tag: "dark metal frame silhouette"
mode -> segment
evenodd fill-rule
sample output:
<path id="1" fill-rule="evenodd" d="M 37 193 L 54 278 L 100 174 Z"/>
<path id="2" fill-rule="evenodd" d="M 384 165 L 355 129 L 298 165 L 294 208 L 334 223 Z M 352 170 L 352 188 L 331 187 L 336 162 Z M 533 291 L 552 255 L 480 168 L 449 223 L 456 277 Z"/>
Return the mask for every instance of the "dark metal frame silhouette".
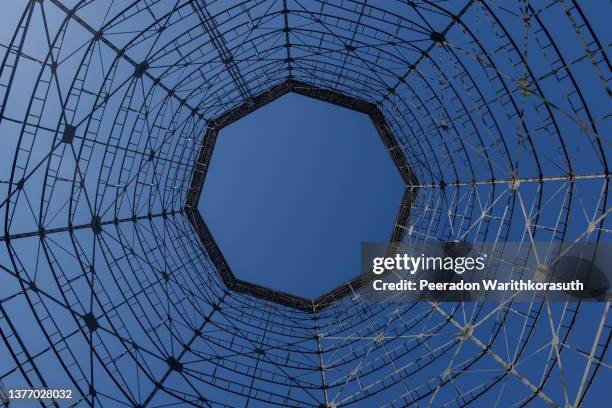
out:
<path id="1" fill-rule="evenodd" d="M 362 278 L 358 276 L 312 300 L 273 289 L 243 280 L 235 276 L 199 211 L 198 207 L 217 137 L 221 129 L 239 120 L 249 114 L 290 92 L 309 97 L 320 101 L 329 103 L 367 115 L 371 120 L 404 182 L 404 191 L 391 236 L 390 242 L 399 242 L 403 239 L 410 214 L 410 209 L 418 191 L 418 180 L 409 166 L 404 155 L 383 115 L 376 105 L 335 91 L 291 79 L 280 83 L 254 97 L 247 98 L 244 103 L 210 121 L 205 134 L 198 159 L 194 166 L 193 175 L 185 206 L 185 210 L 189 219 L 222 280 L 229 289 L 304 311 L 313 313 L 321 310 L 338 300 L 360 290 Z"/>
<path id="2" fill-rule="evenodd" d="M 142 407 L 155 405 L 246 406 L 251 402 L 286 407 L 467 405 L 500 401 L 500 405 L 580 406 L 595 403 L 611 379 L 612 314 L 608 305 L 540 302 L 400 303 L 364 302 L 350 285 L 330 294 L 329 302 L 285 306 L 255 286 L 228 288 L 216 269 L 215 252 L 203 250 L 197 210 L 197 196 L 190 183 L 204 174 L 198 155 L 208 129 L 245 114 L 271 89 L 348 96 L 374 105 L 382 113 L 418 180 L 397 217 L 399 226 L 411 216 L 408 231 L 398 230 L 392 239 L 419 242 L 462 239 L 500 243 L 521 241 L 525 249 L 508 261 L 527 266 L 532 259 L 531 240 L 556 243 L 584 239 L 595 242 L 611 242 L 609 106 L 611 64 L 605 23 L 591 17 L 604 2 L 553 1 L 540 8 L 539 2 L 439 1 L 315 1 L 305 0 L 133 2 L 23 0 L 3 9 L 0 46 L 0 128 L 2 132 L 1 222 L 0 351 L 0 385 L 46 386 L 60 382 L 74 389 L 81 405 Z"/>

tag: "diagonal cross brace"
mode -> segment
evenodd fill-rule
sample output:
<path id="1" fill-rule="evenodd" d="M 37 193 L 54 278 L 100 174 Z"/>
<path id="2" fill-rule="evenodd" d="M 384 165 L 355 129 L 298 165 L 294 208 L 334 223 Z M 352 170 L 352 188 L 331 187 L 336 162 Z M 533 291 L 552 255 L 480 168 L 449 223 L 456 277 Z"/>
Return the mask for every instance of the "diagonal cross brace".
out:
<path id="1" fill-rule="evenodd" d="M 249 88 L 237 65 L 229 48 L 222 34 L 219 30 L 218 26 L 214 18 L 207 9 L 206 0 L 196 0 L 190 4 L 198 16 L 206 33 L 210 36 L 211 41 L 214 47 L 217 51 L 221 60 L 225 66 L 243 99 L 248 103 L 253 99 Z"/>

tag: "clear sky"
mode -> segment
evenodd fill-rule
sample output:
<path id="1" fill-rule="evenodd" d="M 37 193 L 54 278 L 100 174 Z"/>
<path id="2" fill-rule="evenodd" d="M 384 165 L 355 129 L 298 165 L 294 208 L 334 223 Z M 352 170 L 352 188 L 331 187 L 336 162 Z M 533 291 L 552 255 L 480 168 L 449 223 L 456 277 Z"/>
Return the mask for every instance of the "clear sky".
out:
<path id="1" fill-rule="evenodd" d="M 297 295 L 314 298 L 358 275 L 360 271 L 360 242 L 387 241 L 391 234 L 403 191 L 403 182 L 377 132 L 366 115 L 294 94 L 289 94 L 221 130 L 213 154 L 199 209 L 235 275 L 240 278 Z"/>

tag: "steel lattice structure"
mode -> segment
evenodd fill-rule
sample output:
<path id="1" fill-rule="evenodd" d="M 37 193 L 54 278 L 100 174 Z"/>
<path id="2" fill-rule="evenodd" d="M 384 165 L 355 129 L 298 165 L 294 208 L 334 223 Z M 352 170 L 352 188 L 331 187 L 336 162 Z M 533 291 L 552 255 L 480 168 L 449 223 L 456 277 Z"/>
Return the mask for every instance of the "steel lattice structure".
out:
<path id="1" fill-rule="evenodd" d="M 521 242 L 523 249 L 510 261 L 524 263 L 527 273 L 535 256 L 533 242 L 609 242 L 610 75 L 609 36 L 605 22 L 611 6 L 568 0 L 527 1 L 263 0 L 252 1 L 160 0 L 122 1 L 30 0 L 3 3 L 0 45 L 0 103 L 2 240 L 0 258 L 0 385 L 7 387 L 69 387 L 76 391 L 74 401 L 40 402 L 44 405 L 104 406 L 307 407 L 362 406 L 600 406 L 598 396 L 612 380 L 609 346 L 612 330 L 608 303 L 503 302 L 499 303 L 377 303 L 361 300 L 358 288 L 329 301 L 324 309 L 302 310 L 228 288 L 200 237 L 192 196 L 201 150 L 216 119 L 241 107 L 252 108 L 259 96 L 290 81 L 369 103 L 380 112 L 414 178 L 405 181 L 411 208 L 404 208 L 401 238 L 416 243 L 458 239 L 479 242 Z"/>

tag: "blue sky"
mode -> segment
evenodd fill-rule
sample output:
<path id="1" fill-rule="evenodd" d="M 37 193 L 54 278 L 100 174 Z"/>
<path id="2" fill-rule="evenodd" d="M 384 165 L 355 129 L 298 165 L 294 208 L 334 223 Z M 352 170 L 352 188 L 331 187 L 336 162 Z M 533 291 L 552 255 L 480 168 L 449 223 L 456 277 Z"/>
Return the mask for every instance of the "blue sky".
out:
<path id="1" fill-rule="evenodd" d="M 451 367 L 456 375 L 440 389 L 432 405 L 457 402 L 457 390 L 471 397 L 491 386 L 474 406 L 512 406 L 533 393 L 523 382 L 472 342 L 453 343 L 457 329 L 427 304 L 368 304 L 345 298 L 332 313 L 306 317 L 277 308 L 273 317 L 260 301 L 230 292 L 226 304 L 216 307 L 225 290 L 185 215 L 160 217 L 161 211 L 182 209 L 207 121 L 242 102 L 237 87 L 189 2 L 173 12 L 173 2 L 129 2 L 84 1 L 71 19 L 58 4 L 71 8 L 77 1 L 12 1 L 4 2 L 0 18 L 0 60 L 8 61 L 0 77 L 3 113 L 0 117 L 0 191 L 4 234 L 34 233 L 0 245 L 0 329 L 9 340 L 0 342 L 0 386 L 24 387 L 37 373 L 53 387 L 78 387 L 84 396 L 90 383 L 99 391 L 96 406 L 143 401 L 168 368 L 166 359 L 191 343 L 182 360 L 199 377 L 194 386 L 177 373 L 170 374 L 165 388 L 200 394 L 226 406 L 268 406 L 251 399 L 271 392 L 318 405 L 322 379 L 337 402 L 368 397 L 354 406 L 400 405 L 400 395 L 429 393 Z M 520 2 L 475 2 L 446 35 L 449 44 L 421 60 L 419 49 L 430 44 L 430 30 L 439 31 L 452 19 L 425 6 L 411 7 L 406 2 L 374 1 L 391 13 L 384 16 L 367 9 L 359 25 L 339 23 L 355 19 L 358 2 L 330 2 L 324 7 L 331 17 L 314 21 L 322 2 L 288 1 L 294 71 L 287 70 L 282 1 L 251 2 L 244 11 L 226 0 L 209 3 L 253 95 L 291 76 L 377 102 L 407 69 L 407 63 L 420 60 L 395 93 L 380 104 L 421 183 L 508 179 L 511 166 L 523 177 L 566 175 L 570 164 L 575 175 L 602 173 L 610 157 L 610 101 L 596 69 L 609 81 L 609 11 L 610 2 L 582 2 L 581 10 L 605 46 L 597 52 L 576 8 L 560 3 L 530 1 L 558 49 L 548 46 L 540 24 L 533 18 L 527 38 Z M 290 94 L 221 131 L 200 209 L 237 277 L 306 297 L 315 297 L 359 274 L 360 242 L 388 240 L 400 202 L 403 183 L 366 116 L 302 97 Z M 604 304 L 518 303 L 492 314 L 495 304 L 444 305 L 462 323 L 476 323 L 476 336 L 499 358 L 516 364 L 517 371 L 563 406 L 565 380 L 573 402 L 580 383 L 595 377 L 584 406 L 598 406 L 607 398 L 610 379 L 610 309 Z M 589 179 L 522 183 L 514 193 L 506 184 L 420 189 L 409 223 L 424 241 L 452 239 L 468 231 L 468 240 L 527 241 L 525 217 L 537 225 L 536 241 L 575 240 L 591 222 L 602 215 L 601 229 L 583 239 L 610 242 L 611 230 L 609 177 Z M 515 87 L 523 74 L 522 54 L 541 91 L 526 98 Z M 74 143 L 53 149 L 67 124 L 78 125 Z M 595 126 L 606 143 L 601 151 L 592 135 L 581 130 L 576 118 Z M 84 325 L 83 314 L 95 314 L 102 329 L 91 334 Z M 63 228 L 70 224 L 86 227 L 39 237 L 38 229 Z M 178 400 L 159 392 L 149 405 L 175 405 Z M 107 222 L 99 235 L 87 226 L 95 213 Z M 136 77 L 133 62 L 150 61 L 149 76 Z M 18 27 L 30 4 L 33 9 L 22 42 Z M 465 1 L 438 3 L 458 14 Z M 520 143 L 523 124 L 530 132 L 533 145 Z M 557 335 L 562 346 L 563 367 L 555 361 Z M 61 48 L 48 47 L 46 27 L 51 38 L 61 37 Z M 53 80 L 49 83 L 51 51 L 58 62 Z M 290 375 L 298 380 L 298 387 L 275 381 Z M 320 376 L 318 350 L 322 347 L 325 380 Z M 28 179 L 20 192 L 8 195 L 25 175 Z M 22 55 L 15 67 L 11 62 L 20 41 Z M 495 65 L 495 70 L 479 62 L 486 53 Z M 257 29 L 248 28 L 252 18 L 264 17 Z M 337 61 L 349 63 L 342 73 L 332 68 Z M 82 23 L 105 34 L 98 40 Z M 315 342 L 315 326 L 328 336 Z M 489 152 L 486 161 L 475 153 L 475 147 Z M 451 129 L 440 130 L 442 119 L 450 119 Z M 361 46 L 348 53 L 346 39 Z M 239 370 L 262 374 L 254 381 Z M 253 349 L 266 348 L 266 359 Z M 560 70 L 559 55 L 569 65 Z M 204 328 L 191 345 L 195 329 Z M 594 54 L 586 58 L 585 42 Z M 492 216 L 479 218 L 486 207 Z M 26 351 L 34 358 L 25 364 Z M 114 225 L 113 218 L 128 220 Z"/>
<path id="2" fill-rule="evenodd" d="M 360 243 L 387 241 L 391 234 L 403 191 L 403 182 L 379 136 L 366 115 L 294 94 L 288 94 L 222 130 L 216 143 L 200 204 L 200 211 L 235 275 L 242 279 L 308 298 L 314 298 L 358 275 L 360 271 Z"/>

